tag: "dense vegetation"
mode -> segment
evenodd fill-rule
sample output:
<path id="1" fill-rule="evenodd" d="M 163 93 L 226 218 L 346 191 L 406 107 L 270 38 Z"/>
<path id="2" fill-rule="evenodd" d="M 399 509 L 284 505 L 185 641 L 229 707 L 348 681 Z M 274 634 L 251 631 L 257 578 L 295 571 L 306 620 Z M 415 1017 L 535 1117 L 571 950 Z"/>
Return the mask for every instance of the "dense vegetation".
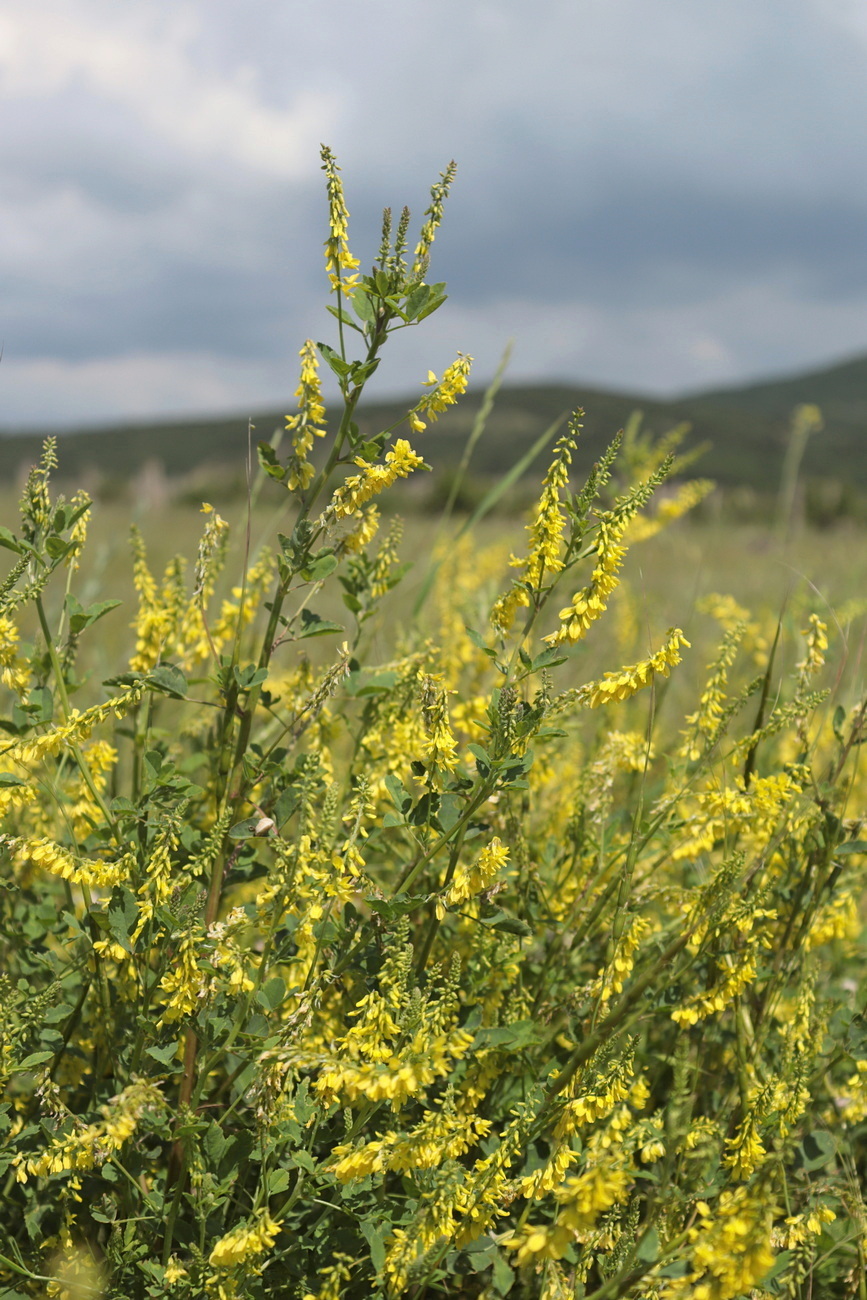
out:
<path id="1" fill-rule="evenodd" d="M 134 532 L 134 639 L 94 700 L 87 648 L 118 615 L 114 596 L 80 586 L 91 502 L 52 493 L 57 450 L 50 441 L 25 485 L 18 524 L 0 532 L 10 566 L 0 586 L 2 881 L 0 896 L 0 1125 L 0 1283 L 15 1297 L 521 1297 L 666 1300 L 864 1296 L 867 1035 L 863 1018 L 864 694 L 858 668 L 834 659 L 865 608 L 856 599 L 830 613 L 806 585 L 769 625 L 725 594 L 704 598 L 699 616 L 710 663 L 677 682 L 692 647 L 680 627 L 643 626 L 622 582 L 625 557 L 706 497 L 709 483 L 685 478 L 676 434 L 656 443 L 634 425 L 594 461 L 584 458 L 579 414 L 545 451 L 548 469 L 524 532 L 484 545 L 477 530 L 509 476 L 460 527 L 447 525 L 399 616 L 401 523 L 383 527 L 376 498 L 424 471 L 425 432 L 467 389 L 470 359 L 461 355 L 392 425 L 371 434 L 354 416 L 390 332 L 421 320 L 444 300 L 427 267 L 453 169 L 436 184 L 414 254 L 407 254 L 408 215 L 386 219 L 373 272 L 357 274 L 338 167 L 323 150 L 331 216 L 326 254 L 338 331 L 334 347 L 304 343 L 296 414 L 287 421 L 287 448 L 260 445 L 261 478 L 284 492 L 290 520 L 264 547 L 243 544 L 238 581 L 226 583 L 227 525 L 207 504 L 193 574 L 179 556 L 154 573 L 144 537 Z M 343 396 L 328 433 L 318 371 L 325 360 Z M 590 648 L 604 624 L 617 626 L 598 669 Z"/>

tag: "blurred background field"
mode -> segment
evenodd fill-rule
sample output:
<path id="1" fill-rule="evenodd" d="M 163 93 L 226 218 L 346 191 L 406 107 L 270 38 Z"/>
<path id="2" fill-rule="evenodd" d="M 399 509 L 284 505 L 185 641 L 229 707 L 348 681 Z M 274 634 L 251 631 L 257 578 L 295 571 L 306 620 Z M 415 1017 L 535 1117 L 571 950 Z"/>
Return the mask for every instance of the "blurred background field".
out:
<path id="1" fill-rule="evenodd" d="M 718 488 L 699 508 L 649 539 L 633 544 L 624 567 L 624 581 L 611 602 L 611 617 L 602 620 L 556 673 L 557 689 L 592 679 L 607 669 L 645 657 L 657 649 L 669 626 L 680 626 L 693 645 L 664 693 L 673 726 L 691 709 L 721 636 L 720 624 L 706 612 L 706 599 L 716 593 L 731 596 L 752 621 L 739 677 L 758 671 L 779 617 L 786 633 L 777 670 L 791 670 L 801 650 L 799 631 L 812 610 L 828 623 L 838 671 L 836 689 L 848 693 L 864 681 L 863 640 L 867 602 L 867 532 L 858 519 L 845 515 L 819 527 L 808 518 L 805 486 L 799 485 L 789 534 L 775 526 L 776 493 L 755 494 L 745 508 L 737 485 Z M 79 669 L 84 680 L 77 704 L 105 697 L 100 684 L 132 653 L 136 594 L 132 584 L 131 525 L 141 528 L 153 574 L 159 579 L 172 556 L 185 555 L 191 576 L 204 520 L 200 504 L 212 498 L 231 527 L 228 561 L 211 608 L 239 581 L 246 546 L 248 509 L 243 462 L 231 472 L 207 467 L 173 480 L 151 463 L 130 478 L 123 493 L 97 494 L 82 564 L 71 585 L 81 603 L 118 598 L 124 603 L 100 621 L 98 635 L 83 639 Z M 365 658 L 385 664 L 411 632 L 414 607 L 434 554 L 455 558 L 455 538 L 468 516 L 458 510 L 443 529 L 439 515 L 449 482 L 434 474 L 419 474 L 395 496 L 383 498 L 382 537 L 399 503 L 403 528 L 400 559 L 411 566 L 404 582 L 385 598 L 380 613 L 364 628 Z M 463 592 L 450 576 L 432 594 L 420 616 L 422 634 L 441 635 L 442 622 L 457 617 L 487 636 L 489 607 L 510 579 L 509 556 L 523 551 L 528 513 L 548 461 L 543 450 L 529 475 L 459 544 L 464 568 L 485 576 L 477 590 Z M 291 532 L 290 498 L 281 485 L 264 480 L 250 518 L 250 555 L 264 544 L 276 549 L 278 532 Z M 277 656 L 288 669 L 302 652 L 320 664 L 332 655 L 340 635 L 282 647 Z M 589 574 L 589 564 L 556 596 L 539 632 L 556 627 L 556 611 Z M 15 530 L 18 490 L 8 485 L 0 494 L 0 522 Z M 352 618 L 332 594 L 329 602 L 315 601 L 316 611 L 352 630 Z M 458 499 L 477 500 L 488 480 L 470 476 Z M 63 594 L 60 581 L 48 593 L 48 608 L 58 618 Z M 63 475 L 66 439 L 60 439 L 60 485 L 69 493 L 76 483 Z M 576 457 L 576 481 L 590 468 L 590 457 Z M 426 454 L 439 432 L 427 435 Z"/>
<path id="2" fill-rule="evenodd" d="M 756 384 L 703 391 L 665 400 L 639 393 L 565 384 L 503 385 L 488 419 L 485 434 L 474 451 L 464 504 L 514 464 L 547 426 L 580 408 L 584 411 L 580 453 L 586 466 L 600 455 L 614 434 L 640 412 L 643 430 L 657 437 L 676 427 L 689 430 L 687 445 L 702 450 L 697 472 L 714 479 L 721 489 L 717 502 L 732 518 L 762 521 L 773 506 L 788 442 L 793 411 L 804 403 L 817 405 L 824 424 L 806 443 L 801 470 L 803 515 L 819 528 L 849 517 L 867 522 L 867 355 L 834 365 Z M 106 424 L 64 433 L 60 440 L 61 473 L 103 499 L 135 503 L 204 496 L 217 502 L 244 495 L 244 463 L 248 442 L 247 414 L 230 418 L 166 420 L 139 424 Z M 435 511 L 441 505 L 483 400 L 483 391 L 471 389 L 459 404 L 446 412 L 420 439 L 418 448 L 434 470 L 422 487 L 422 504 Z M 43 434 L 0 429 L 0 482 L 15 481 L 38 456 Z M 368 437 L 397 424 L 419 394 L 403 400 L 366 401 L 358 411 L 359 428 Z M 285 410 L 258 410 L 252 417 L 252 441 L 269 440 L 284 425 Z M 538 461 L 528 477 L 532 484 L 543 472 Z"/>

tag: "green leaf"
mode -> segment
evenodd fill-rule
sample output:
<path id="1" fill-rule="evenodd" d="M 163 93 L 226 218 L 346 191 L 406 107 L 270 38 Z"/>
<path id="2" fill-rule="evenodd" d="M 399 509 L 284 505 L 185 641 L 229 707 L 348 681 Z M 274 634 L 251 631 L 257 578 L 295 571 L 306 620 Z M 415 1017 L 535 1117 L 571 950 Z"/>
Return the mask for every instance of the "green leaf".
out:
<path id="1" fill-rule="evenodd" d="M 237 665 L 233 667 L 233 676 L 241 691 L 249 691 L 260 685 L 267 679 L 268 670 L 265 666 L 261 668 L 255 664 L 249 664 L 240 669 Z"/>
<path id="2" fill-rule="evenodd" d="M 278 462 L 276 452 L 272 445 L 263 441 L 257 444 L 257 454 L 259 465 L 267 475 L 278 481 L 282 481 L 286 474 L 286 468 Z"/>
<path id="3" fill-rule="evenodd" d="M 46 685 L 32 690 L 28 697 L 28 709 L 33 723 L 51 722 L 54 715 L 54 701 L 52 692 Z"/>
<path id="4" fill-rule="evenodd" d="M 11 773 L 5 772 L 0 772 L 0 787 L 7 787 L 26 786 L 27 782 Z"/>
<path id="5" fill-rule="evenodd" d="M 691 1266 L 689 1261 L 685 1259 L 678 1259 L 659 1267 L 658 1274 L 660 1277 L 671 1278 L 684 1278 L 691 1270 Z"/>
<path id="6" fill-rule="evenodd" d="M 799 1148 L 804 1169 L 811 1172 L 824 1166 L 832 1160 L 836 1153 L 836 1145 L 831 1134 L 823 1130 L 816 1130 L 806 1135 Z"/>
<path id="7" fill-rule="evenodd" d="M 323 618 L 305 607 L 301 612 L 301 627 L 297 640 L 337 633 L 346 631 L 344 626 Z"/>
<path id="8" fill-rule="evenodd" d="M 257 1001 L 267 1010 L 274 1010 L 284 1002 L 286 995 L 286 983 L 279 975 L 268 980 L 258 992 Z"/>
<path id="9" fill-rule="evenodd" d="M 145 680 L 147 686 L 156 691 L 167 695 L 173 698 L 185 698 L 188 689 L 186 677 L 180 668 L 170 663 L 164 663 L 158 665 L 149 672 Z"/>
<path id="10" fill-rule="evenodd" d="M 374 358 L 368 361 L 353 363 L 350 372 L 350 378 L 354 385 L 363 385 L 377 369 L 380 363 L 380 358 Z"/>
<path id="11" fill-rule="evenodd" d="M 289 1171 L 284 1168 L 279 1168 L 274 1170 L 268 1175 L 267 1182 L 267 1190 L 269 1195 L 275 1195 L 284 1192 L 288 1188 L 290 1181 Z"/>
<path id="12" fill-rule="evenodd" d="M 659 1253 L 659 1236 L 656 1228 L 650 1228 L 648 1232 L 643 1236 L 636 1253 L 637 1259 L 644 1263 L 654 1263 L 658 1257 Z"/>
<path id="13" fill-rule="evenodd" d="M 402 895 L 391 900 L 381 899 L 370 896 L 365 896 L 364 901 L 371 909 L 388 921 L 395 920 L 414 911 L 428 901 L 428 895 L 413 896 L 409 895 Z"/>
<path id="14" fill-rule="evenodd" d="M 139 912 L 136 897 L 129 889 L 123 886 L 116 886 L 112 894 L 108 909 L 109 930 L 112 935 L 127 951 L 131 951 L 129 941 L 129 936 L 137 924 Z"/>
<path id="15" fill-rule="evenodd" d="M 237 823 L 230 828 L 228 832 L 229 838 L 236 839 L 245 839 L 257 837 L 257 827 L 263 820 L 258 813 L 255 815 L 245 819 Z M 265 836 L 271 828 L 269 823 L 260 834 Z"/>
<path id="16" fill-rule="evenodd" d="M 412 797 L 406 790 L 401 781 L 395 774 L 391 773 L 384 778 L 384 783 L 392 801 L 400 812 L 406 815 L 412 807 Z"/>
<path id="17" fill-rule="evenodd" d="M 838 741 L 842 744 L 844 739 L 843 729 L 846 719 L 846 710 L 842 705 L 838 705 L 834 712 L 832 724 L 833 731 Z"/>
<path id="18" fill-rule="evenodd" d="M 333 304 L 326 304 L 326 307 L 330 314 L 347 326 L 361 333 L 363 332 L 355 321 L 350 317 L 346 311 Z"/>
<path id="19" fill-rule="evenodd" d="M 293 1164 L 309 1173 L 315 1173 L 316 1167 L 315 1161 L 308 1151 L 302 1148 L 290 1153 L 290 1158 Z"/>
<path id="20" fill-rule="evenodd" d="M 380 1274 L 385 1264 L 386 1257 L 385 1242 L 389 1229 L 381 1223 L 370 1219 L 359 1222 L 361 1231 L 370 1248 L 371 1262 L 376 1273 Z"/>
<path id="21" fill-rule="evenodd" d="M 560 648 L 551 646 L 534 658 L 531 665 L 531 671 L 535 672 L 545 667 L 554 667 L 567 661 L 568 656 L 564 654 Z"/>
<path id="22" fill-rule="evenodd" d="M 425 319 L 439 309 L 447 299 L 448 295 L 444 292 L 445 288 L 445 283 L 443 282 L 430 286 L 430 295 L 426 303 L 418 313 L 416 318 L 419 322 Z"/>
<path id="23" fill-rule="evenodd" d="M 494 1288 L 499 1295 L 506 1296 L 511 1290 L 515 1280 L 515 1273 L 501 1254 L 497 1254 L 494 1260 L 492 1274 Z"/>
<path id="24" fill-rule="evenodd" d="M 177 1058 L 177 1044 L 173 1043 L 163 1047 L 153 1046 L 146 1047 L 146 1054 L 168 1069 L 180 1069 L 181 1065 Z"/>
<path id="25" fill-rule="evenodd" d="M 472 642 L 489 658 L 496 659 L 498 653 L 486 644 L 481 634 L 465 624 L 465 631 Z"/>
<path id="26" fill-rule="evenodd" d="M 483 778 L 489 774 L 494 762 L 483 747 L 474 743 L 470 743 L 467 747 L 475 758 L 479 773 Z"/>
<path id="27" fill-rule="evenodd" d="M 305 1126 L 316 1110 L 316 1104 L 310 1101 L 309 1094 L 309 1084 L 307 1079 L 303 1078 L 296 1089 L 292 1103 L 296 1118 L 301 1125 Z"/>
<path id="28" fill-rule="evenodd" d="M 23 554 L 23 548 L 8 528 L 0 526 L 0 548 L 8 549 L 17 554 Z"/>
<path id="29" fill-rule="evenodd" d="M 51 535 L 46 538 L 44 543 L 45 549 L 48 554 L 53 560 L 58 561 L 62 559 L 69 553 L 72 544 L 57 536 Z"/>
<path id="30" fill-rule="evenodd" d="M 21 1072 L 33 1069 L 52 1060 L 55 1053 L 51 1050 L 41 1050 L 33 1053 L 24 1058 L 21 1062 L 14 1067 L 16 1072 Z"/>
<path id="31" fill-rule="evenodd" d="M 792 1263 L 794 1258 L 793 1252 L 787 1251 L 783 1251 L 776 1255 L 774 1262 L 770 1270 L 761 1280 L 762 1289 L 765 1290 L 788 1270 Z M 772 1293 L 777 1294 L 778 1290 L 775 1285 Z"/>
<path id="32" fill-rule="evenodd" d="M 466 806 L 465 799 L 454 794 L 446 793 L 441 795 L 438 819 L 444 833 L 448 833 L 462 816 Z"/>
<path id="33" fill-rule="evenodd" d="M 485 1047 L 505 1051 L 520 1051 L 536 1045 L 543 1040 L 538 1023 L 532 1020 L 522 1020 L 506 1026 L 481 1027 L 477 1031 L 473 1046 L 477 1049 Z"/>
<path id="34" fill-rule="evenodd" d="M 354 363 L 345 362 L 332 348 L 322 342 L 317 342 L 316 346 L 331 369 L 339 379 L 344 379 L 352 369 Z"/>
<path id="35" fill-rule="evenodd" d="M 211 1168 L 216 1170 L 230 1145 L 230 1140 L 223 1132 L 220 1126 L 216 1121 L 211 1121 L 202 1138 L 202 1147 Z"/>
<path id="36" fill-rule="evenodd" d="M 290 787 L 281 792 L 274 806 L 273 815 L 277 828 L 280 830 L 297 809 L 300 803 L 300 793 L 298 789 Z"/>
<path id="37" fill-rule="evenodd" d="M 95 603 L 85 608 L 79 602 L 73 593 L 68 593 L 65 603 L 70 622 L 70 631 L 76 635 L 116 607 L 120 606 L 123 602 L 119 600 L 108 600 Z"/>
<path id="38" fill-rule="evenodd" d="M 321 552 L 308 563 L 300 572 L 301 576 L 305 582 L 316 582 L 321 581 L 333 572 L 338 567 L 338 560 L 331 551 Z"/>
<path id="39" fill-rule="evenodd" d="M 867 853 L 867 841 L 855 840 L 857 841 L 848 841 L 838 845 L 834 851 L 835 856 L 843 856 Z"/>
<path id="40" fill-rule="evenodd" d="M 404 314 L 407 320 L 414 320 L 428 302 L 433 292 L 432 287 L 426 284 L 420 284 L 408 296 L 404 305 Z"/>
<path id="41" fill-rule="evenodd" d="M 523 920 L 499 909 L 489 916 L 479 918 L 481 923 L 488 927 L 519 936 L 528 936 L 533 933 L 532 928 Z"/>
<path id="42" fill-rule="evenodd" d="M 352 297 L 351 302 L 352 308 L 359 319 L 365 324 L 371 324 L 375 322 L 376 318 L 376 310 L 367 292 L 361 288 L 357 288 Z"/>

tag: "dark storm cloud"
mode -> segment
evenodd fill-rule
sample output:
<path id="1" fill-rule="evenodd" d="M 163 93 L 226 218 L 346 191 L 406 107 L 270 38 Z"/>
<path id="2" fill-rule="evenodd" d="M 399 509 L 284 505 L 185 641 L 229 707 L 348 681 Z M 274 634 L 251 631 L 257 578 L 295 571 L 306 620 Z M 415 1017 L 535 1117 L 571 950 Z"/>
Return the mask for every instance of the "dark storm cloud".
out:
<path id="1" fill-rule="evenodd" d="M 797 273 L 810 295 L 859 294 L 867 290 L 867 204 L 830 198 L 807 201 L 798 206 L 771 197 L 740 200 L 663 178 L 632 178 L 631 185 L 612 185 L 581 213 L 566 195 L 539 205 L 531 192 L 511 204 L 507 220 L 496 220 L 495 208 L 486 213 L 477 209 L 464 219 L 462 245 L 450 249 L 453 285 L 460 294 L 481 303 L 501 296 L 505 278 L 514 293 L 541 296 L 555 303 L 578 297 L 611 306 L 681 303 L 755 276 L 787 272 Z"/>
<path id="2" fill-rule="evenodd" d="M 816 0 L 737 0 L 712 8 L 684 0 L 575 6 L 573 0 L 542 0 L 533 12 L 487 0 L 444 0 L 435 8 L 398 0 L 335 0 L 329 9 L 275 6 L 260 0 L 117 7 L 106 0 L 45 0 L 41 17 L 26 0 L 10 0 L 0 24 L 0 93 L 8 126 L 0 137 L 3 303 L 7 408 L 26 420 L 52 408 L 73 376 L 101 410 L 131 392 L 130 373 L 146 373 L 154 407 L 178 400 L 185 356 L 201 368 L 195 399 L 213 382 L 214 403 L 269 376 L 279 385 L 302 337 L 323 330 L 321 248 L 326 210 L 316 148 L 324 136 L 344 166 L 354 249 L 368 266 L 378 244 L 381 206 L 411 204 L 417 231 L 431 182 L 453 154 L 460 171 L 434 251 L 432 276 L 448 279 L 452 301 L 428 331 L 433 346 L 446 351 L 463 332 L 477 333 L 481 369 L 491 364 L 503 330 L 518 332 L 524 373 L 572 372 L 602 381 L 675 388 L 860 348 L 867 340 L 866 171 L 862 123 L 867 119 L 867 26 L 857 6 Z M 388 383 L 401 388 L 421 366 L 421 350 L 410 337 L 402 341 Z"/>

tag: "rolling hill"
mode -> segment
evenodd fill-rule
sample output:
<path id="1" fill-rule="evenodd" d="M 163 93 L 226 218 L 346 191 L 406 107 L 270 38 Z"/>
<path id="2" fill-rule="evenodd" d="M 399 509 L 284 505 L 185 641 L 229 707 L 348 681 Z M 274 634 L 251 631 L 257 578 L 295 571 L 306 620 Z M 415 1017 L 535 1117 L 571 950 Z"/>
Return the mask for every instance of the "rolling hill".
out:
<path id="1" fill-rule="evenodd" d="M 502 389 L 472 463 L 474 473 L 485 477 L 503 472 L 553 420 L 582 406 L 585 412 L 582 446 L 589 464 L 636 409 L 643 413 L 645 428 L 659 434 L 683 422 L 692 426 L 688 445 L 708 441 L 711 449 L 702 457 L 700 471 L 727 485 L 749 484 L 763 493 L 777 488 L 791 410 L 801 402 L 815 402 L 823 411 L 827 427 L 808 446 L 802 473 L 867 488 L 867 355 L 830 367 L 760 383 L 701 392 L 664 400 L 631 393 L 619 393 L 577 384 L 512 385 Z M 213 473 L 242 472 L 247 444 L 247 416 L 167 421 L 77 430 L 60 435 L 61 475 L 76 480 L 97 475 L 110 479 L 127 479 L 149 462 L 160 462 L 170 477 L 205 469 Z M 456 464 L 482 399 L 482 392 L 472 392 L 415 441 L 434 470 L 444 471 Z M 34 461 L 45 432 L 0 435 L 0 475 L 8 481 Z M 361 429 L 371 434 L 394 423 L 406 409 L 407 402 L 387 401 L 359 409 Z M 253 415 L 254 439 L 269 439 L 283 423 L 283 411 L 265 411 Z"/>

